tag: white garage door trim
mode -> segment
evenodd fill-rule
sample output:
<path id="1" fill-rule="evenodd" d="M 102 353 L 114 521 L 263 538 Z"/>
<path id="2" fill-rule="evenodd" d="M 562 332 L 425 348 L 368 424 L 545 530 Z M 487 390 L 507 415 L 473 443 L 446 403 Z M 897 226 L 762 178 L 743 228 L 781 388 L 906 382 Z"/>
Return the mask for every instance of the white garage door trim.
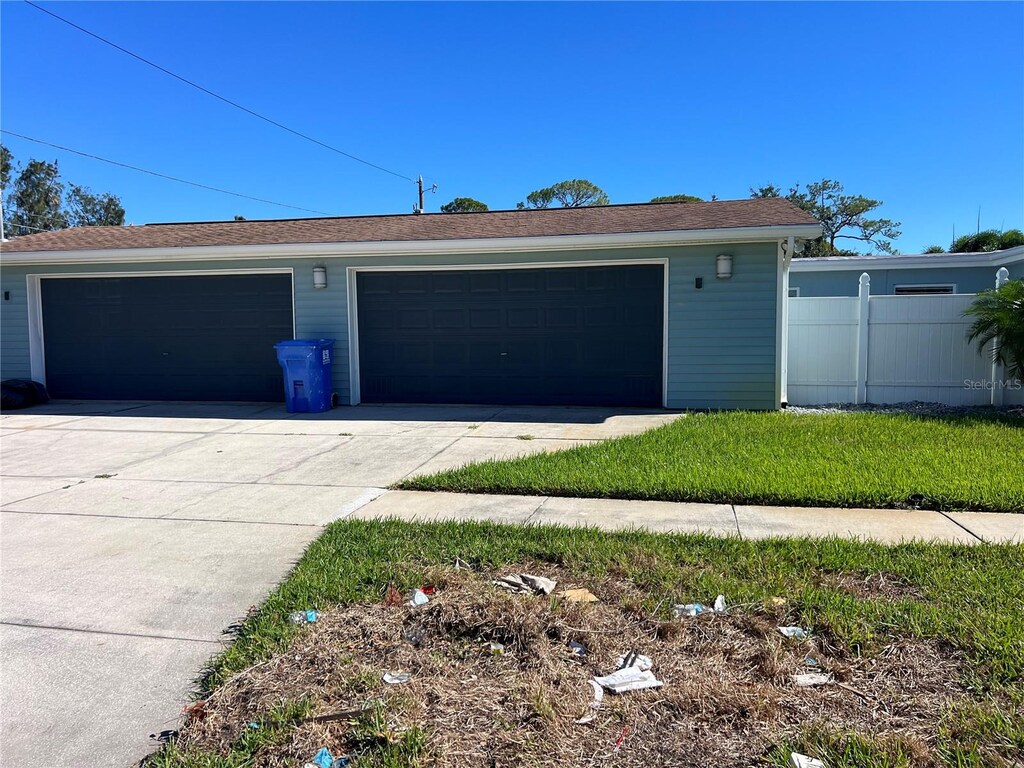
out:
<path id="1" fill-rule="evenodd" d="M 356 282 L 357 274 L 361 272 L 397 272 L 454 270 L 461 271 L 501 271 L 513 269 L 562 268 L 644 265 L 661 265 L 663 269 L 663 305 L 662 396 L 662 406 L 667 408 L 668 392 L 669 276 L 669 260 L 665 257 L 651 259 L 562 261 L 556 262 L 525 262 L 479 265 L 454 264 L 399 266 L 370 266 L 346 267 L 346 285 L 349 333 L 349 367 L 350 403 L 353 407 L 361 402 L 359 356 L 358 316 Z"/>
<path id="2" fill-rule="evenodd" d="M 45 355 L 41 294 L 41 279 L 94 278 L 174 277 L 261 274 L 288 274 L 291 280 L 292 336 L 295 337 L 295 284 L 293 268 L 265 268 L 257 269 L 130 271 L 103 271 L 64 273 L 40 273 L 27 275 L 26 280 L 29 342 L 30 374 L 32 379 L 46 385 Z"/>

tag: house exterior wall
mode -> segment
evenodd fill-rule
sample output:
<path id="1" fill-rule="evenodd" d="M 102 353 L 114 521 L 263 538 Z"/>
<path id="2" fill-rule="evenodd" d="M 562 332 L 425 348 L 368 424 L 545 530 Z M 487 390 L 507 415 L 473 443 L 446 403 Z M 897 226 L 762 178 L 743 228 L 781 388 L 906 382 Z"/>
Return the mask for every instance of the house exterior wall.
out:
<path id="1" fill-rule="evenodd" d="M 776 355 L 777 247 L 775 240 L 767 243 L 603 249 L 499 254 L 464 254 L 449 256 L 399 256 L 257 259 L 116 264 L 86 264 L 37 266 L 5 265 L 0 273 L 0 290 L 10 292 L 10 299 L 0 302 L 0 376 L 6 378 L 31 376 L 27 284 L 27 275 L 175 272 L 193 273 L 292 268 L 294 276 L 295 333 L 297 338 L 335 338 L 334 384 L 341 403 L 351 403 L 349 343 L 349 268 L 470 266 L 656 260 L 667 261 L 666 405 L 671 408 L 775 409 Z M 725 252 L 734 255 L 732 279 L 718 280 L 715 276 L 715 255 Z M 314 264 L 326 266 L 329 285 L 323 289 L 313 289 L 312 269 Z M 693 287 L 696 277 L 703 278 L 703 289 Z"/>
<path id="2" fill-rule="evenodd" d="M 800 297 L 852 297 L 858 295 L 859 275 L 866 271 L 871 279 L 871 295 L 894 295 L 896 285 L 945 284 L 955 284 L 957 293 L 974 293 L 994 287 L 997 267 L 987 266 L 965 266 L 907 269 L 879 268 L 806 272 L 790 270 L 790 287 L 798 287 Z M 1009 265 L 1012 278 L 1015 268 L 1019 276 L 1024 276 L 1024 263 Z"/>

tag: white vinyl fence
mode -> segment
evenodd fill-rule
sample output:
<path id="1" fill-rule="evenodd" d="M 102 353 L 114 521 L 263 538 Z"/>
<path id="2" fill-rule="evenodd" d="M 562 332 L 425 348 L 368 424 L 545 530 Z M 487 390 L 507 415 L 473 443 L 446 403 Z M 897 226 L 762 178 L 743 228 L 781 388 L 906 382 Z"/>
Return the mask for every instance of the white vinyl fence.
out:
<path id="1" fill-rule="evenodd" d="M 829 403 L 867 403 L 880 404 L 916 401 L 938 402 L 953 405 L 1024 404 L 1024 384 L 1006 380 L 1001 369 L 993 365 L 989 351 L 979 354 L 976 344 L 967 342 L 967 330 L 971 321 L 962 314 L 973 301 L 974 295 L 942 295 L 870 296 L 868 275 L 861 276 L 860 297 L 789 298 L 789 316 L 787 400 L 790 405 L 815 405 Z"/>

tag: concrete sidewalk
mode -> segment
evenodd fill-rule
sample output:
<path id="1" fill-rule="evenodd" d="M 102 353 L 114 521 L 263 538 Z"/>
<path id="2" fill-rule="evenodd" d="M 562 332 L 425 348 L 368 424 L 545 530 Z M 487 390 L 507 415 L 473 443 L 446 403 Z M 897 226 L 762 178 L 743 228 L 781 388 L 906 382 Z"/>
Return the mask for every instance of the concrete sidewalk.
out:
<path id="1" fill-rule="evenodd" d="M 697 532 L 753 539 L 800 536 L 853 538 L 888 543 L 916 540 L 966 544 L 989 543 L 1021 543 L 1024 539 L 1024 515 L 1009 513 L 952 512 L 900 510 L 782 507 L 625 500 L 393 491 L 384 494 L 350 514 L 349 519 L 379 519 L 391 517 L 409 521 L 474 520 L 521 524 L 555 524 L 573 526 L 593 526 L 609 530 L 641 528 L 657 532 Z"/>

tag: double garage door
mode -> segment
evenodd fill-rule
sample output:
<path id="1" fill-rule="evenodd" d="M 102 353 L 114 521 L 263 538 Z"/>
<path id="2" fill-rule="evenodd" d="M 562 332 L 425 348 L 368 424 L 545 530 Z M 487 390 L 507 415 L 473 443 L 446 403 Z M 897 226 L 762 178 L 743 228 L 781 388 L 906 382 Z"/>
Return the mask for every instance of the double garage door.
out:
<path id="1" fill-rule="evenodd" d="M 597 267 L 358 272 L 356 290 L 361 401 L 371 403 L 453 403 L 659 406 L 662 401 L 663 318 L 663 268 L 660 264 Z M 40 280 L 47 388 L 53 397 L 83 399 L 281 401 L 283 389 L 273 344 L 293 336 L 292 280 L 290 273 L 187 276 L 48 278 Z"/>
<path id="2" fill-rule="evenodd" d="M 293 337 L 292 281 L 290 273 L 268 274 L 87 278 L 48 278 L 40 280 L 47 389 L 53 397 L 80 399 L 203 400 L 216 401 L 283 401 L 282 379 L 273 344 Z"/>
<path id="3" fill-rule="evenodd" d="M 367 402 L 595 405 L 659 406 L 662 402 L 664 270 L 661 264 L 599 267 L 360 272 L 356 278 L 361 400 Z"/>

